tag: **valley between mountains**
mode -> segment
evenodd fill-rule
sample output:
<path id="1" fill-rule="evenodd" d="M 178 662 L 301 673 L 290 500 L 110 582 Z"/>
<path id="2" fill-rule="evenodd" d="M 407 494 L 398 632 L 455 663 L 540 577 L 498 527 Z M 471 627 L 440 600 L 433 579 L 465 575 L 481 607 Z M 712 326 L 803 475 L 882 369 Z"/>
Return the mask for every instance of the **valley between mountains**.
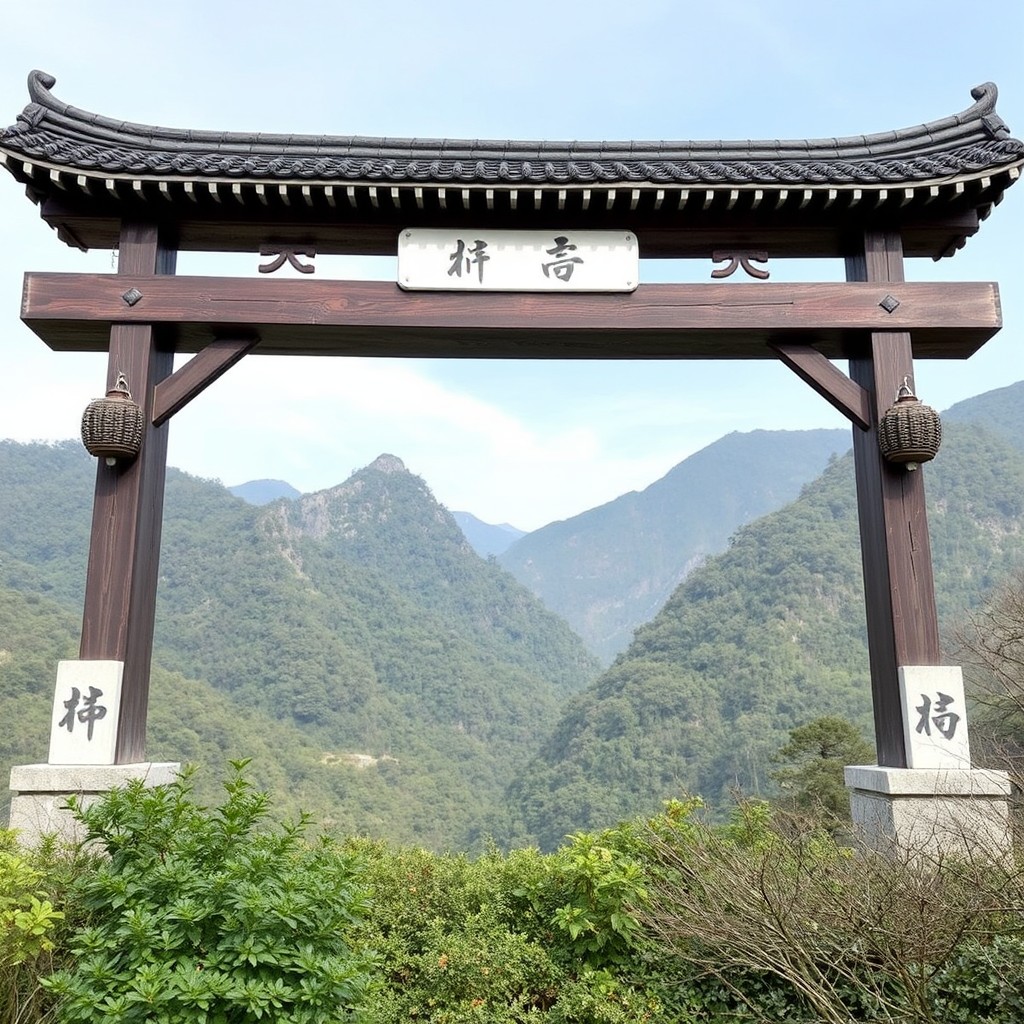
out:
<path id="1" fill-rule="evenodd" d="M 868 733 L 870 703 L 853 472 L 847 431 L 759 432 L 727 435 L 643 490 L 525 535 L 448 512 L 396 455 L 384 455 L 331 489 L 303 496 L 272 480 L 233 489 L 174 470 L 168 472 L 147 757 L 200 763 L 204 796 L 213 801 L 225 758 L 253 757 L 255 779 L 270 790 L 282 815 L 308 809 L 328 827 L 432 848 L 478 850 L 485 844 L 556 846 L 567 833 L 657 810 L 662 800 L 695 792 L 724 805 L 732 792 L 768 792 L 773 755 L 793 728 L 824 714 L 840 714 Z M 0 706 L 10 727 L 0 734 L 2 767 L 45 760 L 56 661 L 76 655 L 92 498 L 93 463 L 77 441 L 52 445 L 0 442 Z M 1024 564 L 1024 383 L 963 402 L 944 413 L 945 439 L 939 458 L 925 469 L 940 613 L 947 627 L 963 618 Z"/>

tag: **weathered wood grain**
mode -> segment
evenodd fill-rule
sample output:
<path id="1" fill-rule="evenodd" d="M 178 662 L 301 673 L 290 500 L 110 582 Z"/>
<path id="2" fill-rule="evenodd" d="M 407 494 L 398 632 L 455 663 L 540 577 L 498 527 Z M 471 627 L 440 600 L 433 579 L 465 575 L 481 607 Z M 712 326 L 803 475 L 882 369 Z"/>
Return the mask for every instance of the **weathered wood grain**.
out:
<path id="1" fill-rule="evenodd" d="M 628 294 L 405 292 L 390 282 L 295 279 L 29 273 L 25 279 L 21 317 L 52 349 L 105 351 L 112 324 L 159 324 L 177 351 L 199 351 L 217 337 L 246 327 L 260 334 L 260 354 L 335 354 L 390 356 L 576 358 L 776 358 L 765 346 L 777 342 L 809 343 L 831 359 L 854 354 L 864 331 L 910 331 L 917 357 L 966 358 L 999 330 L 1001 320 L 997 285 L 990 283 L 758 283 L 648 284 Z M 143 296 L 131 306 L 122 296 L 131 287 Z M 880 304 L 890 296 L 899 302 L 890 314 Z"/>

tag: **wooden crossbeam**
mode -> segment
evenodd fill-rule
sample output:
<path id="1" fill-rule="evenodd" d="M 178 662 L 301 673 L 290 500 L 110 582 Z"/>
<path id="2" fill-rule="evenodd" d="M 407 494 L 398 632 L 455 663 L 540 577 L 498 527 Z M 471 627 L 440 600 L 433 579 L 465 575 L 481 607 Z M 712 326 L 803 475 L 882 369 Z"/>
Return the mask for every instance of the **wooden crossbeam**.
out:
<path id="1" fill-rule="evenodd" d="M 392 283 L 289 279 L 30 273 L 25 278 L 21 318 L 54 350 L 105 351 L 113 324 L 153 324 L 178 352 L 200 351 L 216 337 L 242 330 L 260 334 L 260 354 L 337 354 L 421 357 L 638 358 L 777 358 L 767 344 L 808 343 L 828 358 L 847 357 L 865 331 L 910 331 L 916 357 L 967 358 L 1001 327 L 998 290 L 994 283 L 907 283 L 901 282 L 648 284 L 631 293 L 608 294 L 405 292 Z"/>

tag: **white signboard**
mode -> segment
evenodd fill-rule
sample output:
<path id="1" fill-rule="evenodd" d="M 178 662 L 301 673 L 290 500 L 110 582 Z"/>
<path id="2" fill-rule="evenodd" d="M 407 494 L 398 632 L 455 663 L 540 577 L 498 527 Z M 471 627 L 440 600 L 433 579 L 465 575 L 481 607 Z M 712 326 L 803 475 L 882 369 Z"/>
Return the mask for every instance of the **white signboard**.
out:
<path id="1" fill-rule="evenodd" d="M 627 231 L 496 231 L 468 228 L 464 230 L 408 229 L 400 232 L 398 252 L 398 285 L 406 290 L 429 290 L 557 292 L 629 292 L 636 289 L 639 279 L 639 249 L 635 235 Z"/>
<path id="2" fill-rule="evenodd" d="M 114 764 L 124 662 L 108 660 L 88 661 L 59 661 L 51 722 L 49 764 L 104 765 Z"/>
<path id="3" fill-rule="evenodd" d="M 902 666 L 898 671 L 904 723 L 905 744 L 909 768 L 940 769 L 967 769 L 971 767 L 964 689 L 961 668 L 954 666 Z"/>

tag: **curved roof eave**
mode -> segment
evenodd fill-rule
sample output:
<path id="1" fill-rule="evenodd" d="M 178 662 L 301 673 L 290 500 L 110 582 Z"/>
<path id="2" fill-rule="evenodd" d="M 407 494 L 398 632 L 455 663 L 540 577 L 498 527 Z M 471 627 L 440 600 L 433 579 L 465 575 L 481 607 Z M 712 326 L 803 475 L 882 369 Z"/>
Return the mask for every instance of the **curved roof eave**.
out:
<path id="1" fill-rule="evenodd" d="M 597 186 L 743 188 L 895 187 L 969 179 L 1024 162 L 1024 148 L 995 112 L 997 88 L 989 82 L 972 90 L 973 104 L 961 113 L 914 127 L 867 135 L 815 140 L 566 142 L 384 138 L 224 132 L 164 128 L 120 121 L 84 111 L 56 99 L 51 92 L 55 78 L 35 70 L 29 75 L 30 102 L 14 125 L 0 132 L 0 151 L 9 159 L 42 164 L 53 170 L 93 178 L 311 183 L 562 188 Z"/>

